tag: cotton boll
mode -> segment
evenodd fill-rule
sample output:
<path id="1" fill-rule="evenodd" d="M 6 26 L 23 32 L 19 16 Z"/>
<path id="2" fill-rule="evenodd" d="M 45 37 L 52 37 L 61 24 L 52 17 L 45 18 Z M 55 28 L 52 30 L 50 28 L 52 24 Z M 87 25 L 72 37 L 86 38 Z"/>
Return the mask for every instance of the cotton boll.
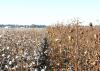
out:
<path id="1" fill-rule="evenodd" d="M 40 70 L 43 71 L 45 71 L 45 69 Z"/>
<path id="2" fill-rule="evenodd" d="M 0 39 L 2 36 L 3 35 L 0 35 Z"/>
<path id="3" fill-rule="evenodd" d="M 15 68 L 18 68 L 18 65 L 16 65 Z"/>
<path id="4" fill-rule="evenodd" d="M 29 66 L 30 68 L 32 66 L 32 62 Z"/>
<path id="5" fill-rule="evenodd" d="M 25 64 L 23 67 L 24 68 L 26 68 Z"/>
<path id="6" fill-rule="evenodd" d="M 47 67 L 48 66 L 45 66 L 45 70 Z"/>
<path id="7" fill-rule="evenodd" d="M 91 63 L 91 65 L 95 66 L 96 64 L 95 60 L 94 62 Z"/>
<path id="8" fill-rule="evenodd" d="M 7 50 L 9 50 L 9 47 L 7 47 Z"/>
<path id="9" fill-rule="evenodd" d="M 61 64 L 57 63 L 58 66 Z"/>
<path id="10" fill-rule="evenodd" d="M 12 63 L 12 61 L 9 61 L 9 65 L 13 64 Z"/>
<path id="11" fill-rule="evenodd" d="M 35 64 L 35 62 L 32 62 L 32 64 Z"/>
<path id="12" fill-rule="evenodd" d="M 68 36 L 69 41 L 71 41 L 72 37 L 70 36 Z"/>
<path id="13" fill-rule="evenodd" d="M 56 42 L 60 40 L 58 39 L 57 37 L 55 40 Z"/>
<path id="14" fill-rule="evenodd" d="M 2 57 L 6 56 L 4 55 L 6 54 L 2 54 Z"/>
<path id="15" fill-rule="evenodd" d="M 85 51 L 84 54 L 87 54 L 87 51 Z"/>
<path id="16" fill-rule="evenodd" d="M 37 67 L 35 70 L 36 71 L 38 71 Z"/>
<path id="17" fill-rule="evenodd" d="M 10 58 L 10 55 L 8 55 L 7 58 Z"/>
<path id="18" fill-rule="evenodd" d="M 12 69 L 12 71 L 15 71 L 16 67 L 14 66 Z"/>
<path id="19" fill-rule="evenodd" d="M 18 57 L 19 56 L 14 57 L 17 59 Z"/>
<path id="20" fill-rule="evenodd" d="M 4 51 L 6 49 L 4 48 L 1 50 Z"/>
<path id="21" fill-rule="evenodd" d="M 8 69 L 8 65 L 4 65 L 6 66 L 4 67 Z"/>
<path id="22" fill-rule="evenodd" d="M 44 53 L 46 53 L 44 54 L 48 53 L 47 49 Z"/>
<path id="23" fill-rule="evenodd" d="M 30 56 L 27 56 L 27 60 L 30 60 Z"/>

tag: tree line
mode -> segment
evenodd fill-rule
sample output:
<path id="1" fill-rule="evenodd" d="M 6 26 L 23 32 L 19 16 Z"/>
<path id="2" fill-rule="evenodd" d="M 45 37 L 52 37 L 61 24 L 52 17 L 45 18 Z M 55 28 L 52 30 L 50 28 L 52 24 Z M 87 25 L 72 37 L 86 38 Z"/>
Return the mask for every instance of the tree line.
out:
<path id="1" fill-rule="evenodd" d="M 29 25 L 23 25 L 11 24 L 0 24 L 0 28 L 45 28 L 47 26 L 45 25 L 37 25 L 33 24 Z"/>

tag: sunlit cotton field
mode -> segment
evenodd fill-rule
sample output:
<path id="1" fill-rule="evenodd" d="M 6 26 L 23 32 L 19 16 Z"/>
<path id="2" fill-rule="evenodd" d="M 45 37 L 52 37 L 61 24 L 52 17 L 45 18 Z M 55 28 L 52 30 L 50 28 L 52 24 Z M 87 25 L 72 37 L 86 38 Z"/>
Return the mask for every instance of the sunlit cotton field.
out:
<path id="1" fill-rule="evenodd" d="M 89 26 L 83 26 L 79 24 L 79 22 L 76 23 L 67 25 L 60 24 L 58 25 L 49 26 L 45 28 L 40 29 L 38 28 L 22 28 L 18 29 L 16 28 L 0 29 L 0 71 L 100 71 L 100 30 L 99 26 L 93 26 L 91 22 Z"/>

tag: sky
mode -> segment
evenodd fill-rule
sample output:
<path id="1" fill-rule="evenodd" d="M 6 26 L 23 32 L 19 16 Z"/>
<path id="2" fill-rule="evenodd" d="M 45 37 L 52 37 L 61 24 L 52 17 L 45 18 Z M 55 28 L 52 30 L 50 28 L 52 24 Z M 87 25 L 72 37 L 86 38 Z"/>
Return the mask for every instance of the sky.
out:
<path id="1" fill-rule="evenodd" d="M 71 19 L 79 17 L 80 21 L 86 24 L 85 22 L 92 22 L 96 24 L 99 24 L 100 18 L 100 0 L 0 0 L 0 24 L 28 24 L 47 25 L 56 24 L 57 22 L 61 22 L 68 23 Z"/>

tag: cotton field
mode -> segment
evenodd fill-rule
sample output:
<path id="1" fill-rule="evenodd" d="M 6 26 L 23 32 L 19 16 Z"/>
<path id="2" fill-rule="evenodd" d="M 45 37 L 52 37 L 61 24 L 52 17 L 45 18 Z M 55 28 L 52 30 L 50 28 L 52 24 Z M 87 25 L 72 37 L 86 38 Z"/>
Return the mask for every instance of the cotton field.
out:
<path id="1" fill-rule="evenodd" d="M 52 50 L 51 49 L 50 59 L 52 59 L 52 63 L 53 71 L 100 71 L 100 28 L 97 26 L 81 26 L 76 24 L 74 25 L 56 25 L 52 27 L 51 26 L 47 28 L 48 34 L 48 40 L 49 38 L 48 43 L 50 44 L 49 46 Z"/>
<path id="2" fill-rule="evenodd" d="M 38 61 L 40 57 L 40 53 L 43 54 L 41 53 L 42 49 L 41 48 L 43 44 L 43 40 L 44 36 L 43 34 L 39 33 L 33 29 L 0 29 L 0 71 L 35 71 L 33 70 L 37 71 L 34 69 L 38 69 L 40 68 L 35 67 L 39 65 Z M 43 68 L 40 69 L 43 71 Z"/>
<path id="3" fill-rule="evenodd" d="M 93 26 L 89 26 L 71 25 L 56 25 L 54 26 L 50 26 L 46 28 L 40 29 L 27 29 L 23 28 L 19 29 L 0 29 L 0 71 L 100 71 L 100 28 Z"/>

